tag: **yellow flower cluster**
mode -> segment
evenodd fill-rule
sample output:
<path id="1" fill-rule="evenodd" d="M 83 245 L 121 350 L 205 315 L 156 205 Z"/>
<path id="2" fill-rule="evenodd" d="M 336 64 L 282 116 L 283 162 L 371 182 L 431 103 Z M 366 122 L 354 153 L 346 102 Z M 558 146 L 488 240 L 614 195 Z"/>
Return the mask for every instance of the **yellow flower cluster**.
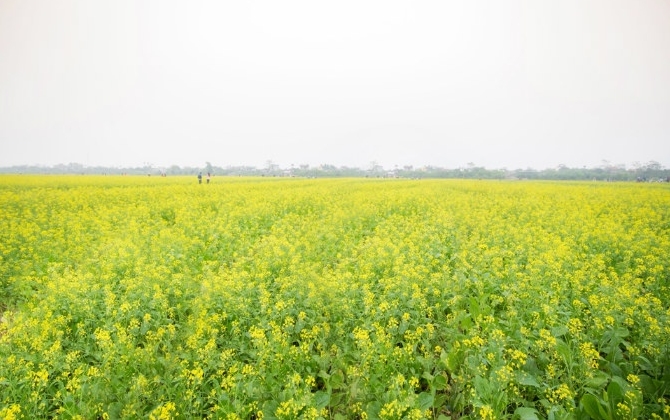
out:
<path id="1" fill-rule="evenodd" d="M 616 409 L 623 416 L 666 416 L 667 403 L 652 403 L 648 385 L 659 381 L 670 352 L 670 254 L 670 194 L 666 185 L 440 180 L 331 179 L 327 180 L 226 178 L 205 186 L 185 177 L 0 176 L 0 418 L 141 418 L 370 418 L 510 417 L 517 407 L 541 417 L 585 417 L 578 403 L 586 392 L 601 396 L 611 381 L 627 382 L 626 397 Z"/>
<path id="2" fill-rule="evenodd" d="M 169 420 L 173 419 L 178 415 L 175 404 L 172 402 L 168 402 L 159 406 L 151 412 L 149 416 L 150 420 Z"/>
<path id="3" fill-rule="evenodd" d="M 589 369 L 597 369 L 599 363 L 600 355 L 591 342 L 584 342 L 579 345 L 581 355 Z"/>
<path id="4" fill-rule="evenodd" d="M 566 401 L 572 401 L 574 398 L 574 391 L 570 389 L 567 385 L 563 383 L 558 386 L 557 388 L 547 391 L 547 398 L 551 404 L 559 404 Z"/>

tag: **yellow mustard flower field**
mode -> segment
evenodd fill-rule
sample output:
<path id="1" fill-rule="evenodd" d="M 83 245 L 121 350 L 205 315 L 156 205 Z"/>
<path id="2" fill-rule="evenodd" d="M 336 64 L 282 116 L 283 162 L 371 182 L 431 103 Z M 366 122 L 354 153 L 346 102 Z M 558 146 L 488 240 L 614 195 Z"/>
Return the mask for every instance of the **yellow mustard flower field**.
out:
<path id="1" fill-rule="evenodd" d="M 355 179 L 216 178 L 200 185 L 194 177 L 0 176 L 0 419 L 78 418 L 219 419 L 670 419 L 670 189 L 667 184 L 629 183 Z"/>

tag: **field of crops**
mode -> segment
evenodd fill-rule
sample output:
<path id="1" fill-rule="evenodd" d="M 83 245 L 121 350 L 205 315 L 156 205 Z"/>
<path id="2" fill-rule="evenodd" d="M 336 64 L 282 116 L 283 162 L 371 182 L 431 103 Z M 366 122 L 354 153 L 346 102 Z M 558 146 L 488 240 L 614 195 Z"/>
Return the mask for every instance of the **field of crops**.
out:
<path id="1" fill-rule="evenodd" d="M 48 418 L 401 419 L 594 419 L 670 418 L 670 189 L 667 185 L 498 181 L 342 179 L 333 180 L 214 178 L 209 185 L 188 177 L 0 176 L 0 418 Z"/>

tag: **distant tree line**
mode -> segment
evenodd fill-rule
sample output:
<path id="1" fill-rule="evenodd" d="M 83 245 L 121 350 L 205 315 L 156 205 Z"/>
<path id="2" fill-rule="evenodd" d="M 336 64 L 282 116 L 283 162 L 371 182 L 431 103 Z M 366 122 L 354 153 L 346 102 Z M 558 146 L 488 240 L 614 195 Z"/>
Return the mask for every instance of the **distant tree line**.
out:
<path id="1" fill-rule="evenodd" d="M 338 177 L 397 178 L 422 179 L 426 178 L 475 179 L 506 179 L 627 181 L 649 182 L 670 180 L 670 169 L 664 167 L 656 161 L 651 161 L 644 164 L 635 164 L 630 167 L 623 165 L 613 165 L 603 160 L 602 166 L 587 168 L 577 168 L 560 165 L 556 168 L 540 169 L 490 169 L 470 163 L 466 167 L 456 168 L 446 168 L 435 166 L 416 167 L 408 165 L 400 167 L 386 168 L 373 162 L 368 169 L 326 164 L 311 166 L 305 164 L 284 168 L 269 160 L 263 168 L 251 166 L 216 166 L 207 161 L 202 167 L 184 166 L 155 167 L 151 165 L 137 167 L 120 167 L 86 166 L 78 163 L 62 164 L 50 166 L 22 165 L 0 168 L 0 173 L 15 174 L 75 174 L 168 176 L 205 174 L 209 173 L 215 176 L 302 177 L 313 178 Z"/>

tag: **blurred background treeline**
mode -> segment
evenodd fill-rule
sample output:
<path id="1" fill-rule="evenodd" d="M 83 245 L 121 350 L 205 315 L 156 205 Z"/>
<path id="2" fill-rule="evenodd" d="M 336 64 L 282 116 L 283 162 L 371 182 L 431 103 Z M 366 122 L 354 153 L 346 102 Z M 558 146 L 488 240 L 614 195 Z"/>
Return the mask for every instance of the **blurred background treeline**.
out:
<path id="1" fill-rule="evenodd" d="M 268 160 L 264 167 L 246 166 L 218 166 L 208 162 L 199 167 L 174 165 L 167 167 L 161 167 L 149 164 L 135 167 L 121 167 L 89 166 L 78 163 L 60 164 L 51 166 L 35 165 L 20 165 L 0 168 L 0 173 L 13 174 L 79 174 L 168 176 L 205 174 L 209 173 L 214 176 L 239 176 L 306 177 L 310 178 L 335 177 L 416 178 L 510 179 L 564 180 L 632 181 L 643 182 L 670 182 L 670 169 L 655 161 L 630 165 L 612 164 L 606 161 L 596 167 L 571 167 L 560 165 L 554 168 L 536 169 L 531 168 L 519 169 L 511 169 L 503 168 L 491 169 L 471 163 L 464 167 L 446 168 L 435 166 L 426 166 L 416 167 L 411 165 L 386 167 L 373 162 L 366 168 L 339 166 L 324 164 L 313 166 L 305 164 L 283 167 Z"/>

